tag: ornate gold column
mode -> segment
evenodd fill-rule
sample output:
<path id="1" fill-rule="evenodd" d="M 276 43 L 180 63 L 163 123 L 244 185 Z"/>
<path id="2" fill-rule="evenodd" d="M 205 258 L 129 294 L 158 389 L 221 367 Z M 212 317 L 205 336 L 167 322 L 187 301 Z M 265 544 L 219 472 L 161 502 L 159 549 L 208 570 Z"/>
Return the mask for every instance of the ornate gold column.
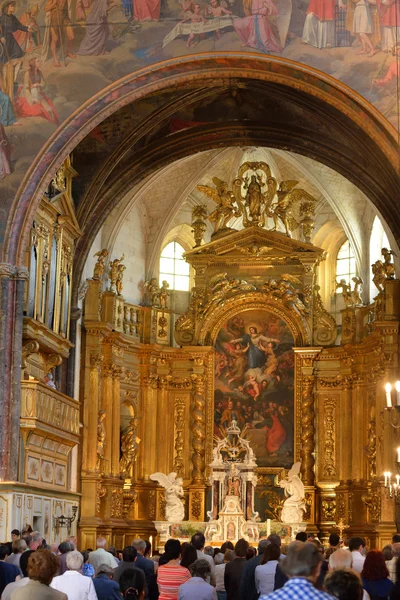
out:
<path id="1" fill-rule="evenodd" d="M 193 450 L 192 457 L 192 463 L 193 467 L 192 474 L 192 481 L 189 492 L 189 520 L 198 521 L 203 520 L 205 512 L 205 470 L 206 466 L 205 462 L 206 446 L 206 416 L 205 377 L 203 373 L 193 373 L 191 376 L 193 383 L 192 424 L 192 446 Z"/>
<path id="2" fill-rule="evenodd" d="M 300 460 L 302 477 L 305 488 L 305 494 L 309 517 L 310 530 L 315 529 L 316 514 L 315 485 L 315 473 L 316 431 L 315 394 L 316 376 L 314 372 L 315 362 L 322 349 L 318 347 L 309 347 L 305 348 L 294 348 L 295 356 L 295 401 L 296 405 L 295 450 L 295 461 Z"/>

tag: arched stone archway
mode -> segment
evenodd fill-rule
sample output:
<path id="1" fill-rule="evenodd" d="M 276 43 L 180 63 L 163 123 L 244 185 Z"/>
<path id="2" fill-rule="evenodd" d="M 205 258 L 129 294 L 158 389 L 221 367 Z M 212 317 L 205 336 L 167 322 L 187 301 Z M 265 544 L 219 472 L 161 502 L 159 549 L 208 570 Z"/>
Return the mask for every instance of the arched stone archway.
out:
<path id="1" fill-rule="evenodd" d="M 21 265 L 28 231 L 40 198 L 58 167 L 66 157 L 93 128 L 123 106 L 156 92 L 176 89 L 192 82 L 213 86 L 227 84 L 233 79 L 273 83 L 282 86 L 295 98 L 297 94 L 303 94 L 306 100 L 316 100 L 324 106 L 332 109 L 352 124 L 352 131 L 348 130 L 349 136 L 357 137 L 357 133 L 368 138 L 371 149 L 378 151 L 393 176 L 398 175 L 400 168 L 399 154 L 395 130 L 375 108 L 353 90 L 331 77 L 316 70 L 283 58 L 230 52 L 199 55 L 169 60 L 141 70 L 116 82 L 89 100 L 66 120 L 61 128 L 55 132 L 34 162 L 25 177 L 15 198 L 6 228 L 3 255 L 4 262 Z M 214 142 L 205 143 L 204 138 L 209 132 L 204 130 L 201 140 L 203 147 L 212 147 L 216 145 L 226 145 L 228 141 L 224 131 Z M 386 220 L 397 219 L 396 210 L 388 202 Z M 182 134 L 182 142 L 186 149 L 176 148 L 175 157 L 187 152 L 187 138 Z M 161 154 L 165 154 L 165 148 L 160 148 Z M 286 137 L 286 144 L 290 144 L 290 139 Z M 192 152 L 201 150 L 200 145 L 197 150 L 192 148 Z M 285 141 L 279 142 L 284 148 Z M 336 162 L 333 155 L 332 165 Z"/>

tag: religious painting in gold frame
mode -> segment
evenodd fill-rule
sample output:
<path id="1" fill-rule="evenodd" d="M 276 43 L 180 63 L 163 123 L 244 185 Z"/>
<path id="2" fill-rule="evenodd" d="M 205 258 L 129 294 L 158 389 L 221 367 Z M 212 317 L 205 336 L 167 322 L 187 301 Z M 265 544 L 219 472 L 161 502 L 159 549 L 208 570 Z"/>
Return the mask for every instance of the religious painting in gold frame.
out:
<path id="1" fill-rule="evenodd" d="M 274 470 L 290 467 L 294 461 L 294 423 L 295 419 L 293 334 L 281 315 L 262 309 L 244 310 L 228 318 L 222 323 L 215 340 L 214 415 L 214 433 L 221 438 L 224 430 L 232 419 L 236 420 L 241 428 L 246 428 L 245 437 L 249 440 L 259 467 Z"/>

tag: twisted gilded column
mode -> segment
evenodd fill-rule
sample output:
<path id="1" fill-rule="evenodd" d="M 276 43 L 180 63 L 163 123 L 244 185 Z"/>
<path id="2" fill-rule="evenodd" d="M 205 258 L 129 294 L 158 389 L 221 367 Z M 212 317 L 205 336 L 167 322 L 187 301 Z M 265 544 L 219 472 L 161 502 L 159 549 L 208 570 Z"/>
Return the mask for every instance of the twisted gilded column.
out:
<path id="1" fill-rule="evenodd" d="M 302 425 L 301 438 L 302 442 L 301 451 L 301 457 L 303 481 L 304 485 L 310 486 L 314 485 L 314 468 L 315 460 L 314 456 L 315 444 L 315 420 L 314 397 L 314 376 L 307 375 L 302 377 L 302 394 L 301 407 Z"/>
<path id="2" fill-rule="evenodd" d="M 193 469 L 192 476 L 192 484 L 204 484 L 205 478 L 205 451 L 206 429 L 206 415 L 205 417 L 206 402 L 204 392 L 205 388 L 204 375 L 192 374 L 192 379 L 194 387 L 192 418 L 192 449 L 193 447 L 192 460 Z"/>

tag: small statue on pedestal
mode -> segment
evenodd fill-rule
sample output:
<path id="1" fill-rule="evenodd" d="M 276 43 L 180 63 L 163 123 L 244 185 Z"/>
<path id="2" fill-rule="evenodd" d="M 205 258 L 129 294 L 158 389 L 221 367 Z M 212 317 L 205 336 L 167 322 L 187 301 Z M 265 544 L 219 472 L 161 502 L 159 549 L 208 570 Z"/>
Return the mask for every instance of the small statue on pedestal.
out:
<path id="1" fill-rule="evenodd" d="M 115 292 L 117 288 L 116 287 L 117 282 L 119 273 L 119 268 L 121 264 L 125 257 L 124 255 L 119 259 L 113 259 L 115 260 L 109 262 L 109 270 L 110 288 L 109 288 L 111 292 Z M 122 276 L 121 278 L 121 283 L 122 281 Z"/>
<path id="2" fill-rule="evenodd" d="M 128 476 L 130 470 L 137 458 L 138 447 L 140 441 L 136 434 L 138 421 L 136 418 L 131 418 L 129 425 L 121 437 L 121 448 L 122 456 L 120 462 L 120 470 L 121 474 L 124 478 Z"/>
<path id="3" fill-rule="evenodd" d="M 168 301 L 169 295 L 170 295 L 168 291 L 169 287 L 169 283 L 165 280 L 164 280 L 161 287 L 159 291 L 159 306 L 162 308 L 167 308 Z"/>
<path id="4" fill-rule="evenodd" d="M 105 266 L 105 261 L 108 256 L 109 252 L 107 249 L 102 249 L 94 255 L 96 257 L 97 255 L 98 259 L 94 268 L 93 279 L 97 280 L 101 280 L 104 272 Z"/>
<path id="5" fill-rule="evenodd" d="M 306 507 L 304 499 L 305 499 L 304 486 L 299 476 L 301 463 L 297 462 L 292 467 L 288 473 L 287 478 L 280 481 L 279 486 L 284 489 L 287 498 L 283 505 L 281 519 L 283 523 L 292 524 L 301 523 L 303 520 L 303 514 Z"/>
<path id="6" fill-rule="evenodd" d="M 165 512 L 166 520 L 171 523 L 177 523 L 183 521 L 184 517 L 184 505 L 181 499 L 184 497 L 183 482 L 182 478 L 178 478 L 176 473 L 172 472 L 168 475 L 158 472 L 150 475 L 150 479 L 158 482 L 161 486 L 165 488 L 165 497 L 166 505 Z"/>
<path id="7" fill-rule="evenodd" d="M 118 266 L 116 284 L 116 290 L 118 295 L 121 296 L 123 287 L 123 274 L 126 268 L 126 266 L 122 264 L 119 264 Z"/>
<path id="8" fill-rule="evenodd" d="M 158 305 L 158 300 L 160 292 L 160 288 L 156 278 L 151 278 L 151 279 L 145 282 L 144 285 L 145 292 L 149 298 L 150 302 L 150 306 L 155 307 Z"/>

